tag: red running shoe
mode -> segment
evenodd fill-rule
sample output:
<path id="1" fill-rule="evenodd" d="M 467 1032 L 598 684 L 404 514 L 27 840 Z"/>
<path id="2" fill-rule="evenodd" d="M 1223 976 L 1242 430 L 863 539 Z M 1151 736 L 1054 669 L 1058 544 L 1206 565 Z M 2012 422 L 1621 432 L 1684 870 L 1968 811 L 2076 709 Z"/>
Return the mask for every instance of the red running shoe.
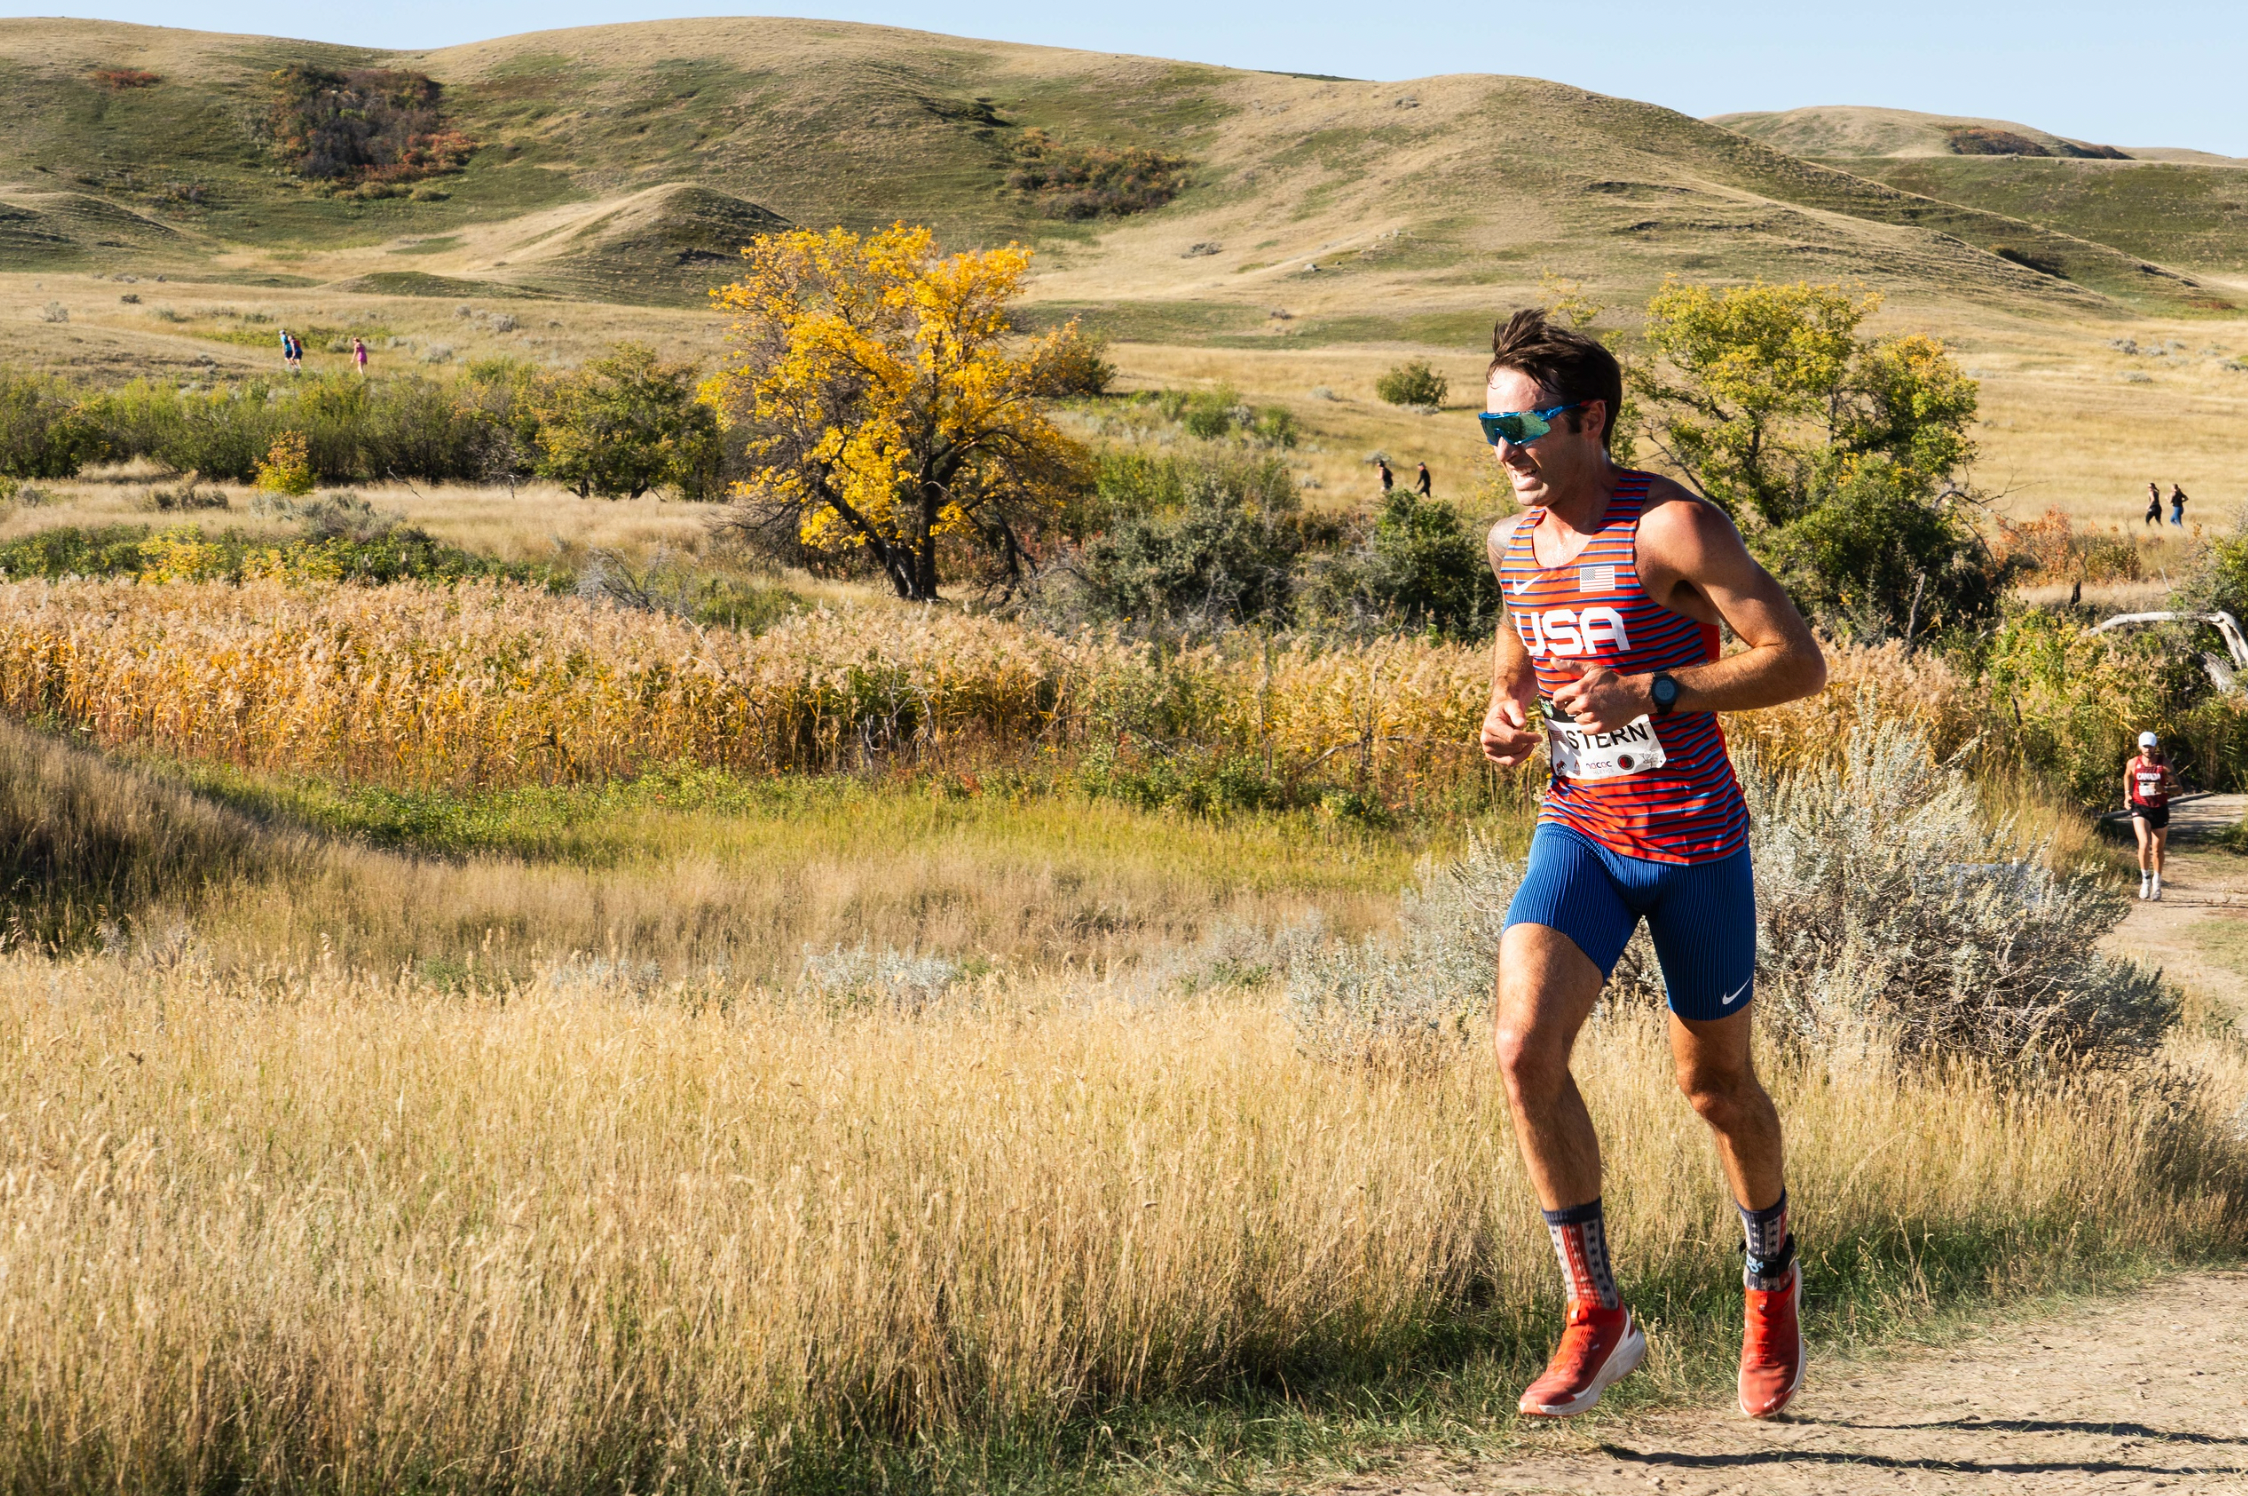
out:
<path id="1" fill-rule="evenodd" d="M 1546 1371 L 1522 1394 L 1518 1407 L 1522 1415 L 1563 1418 L 1585 1412 L 1596 1403 L 1605 1389 L 1640 1365 L 1648 1344 L 1627 1308 L 1605 1309 L 1595 1303 L 1581 1301 L 1570 1304 L 1565 1332 Z"/>
<path id="2" fill-rule="evenodd" d="M 1806 1361 L 1801 1338 L 1799 1318 L 1803 1271 L 1799 1260 L 1789 1263 L 1787 1286 L 1775 1291 L 1746 1290 L 1746 1318 L 1738 1384 L 1739 1404 L 1746 1415 L 1759 1419 L 1774 1418 L 1784 1409 L 1802 1382 Z"/>

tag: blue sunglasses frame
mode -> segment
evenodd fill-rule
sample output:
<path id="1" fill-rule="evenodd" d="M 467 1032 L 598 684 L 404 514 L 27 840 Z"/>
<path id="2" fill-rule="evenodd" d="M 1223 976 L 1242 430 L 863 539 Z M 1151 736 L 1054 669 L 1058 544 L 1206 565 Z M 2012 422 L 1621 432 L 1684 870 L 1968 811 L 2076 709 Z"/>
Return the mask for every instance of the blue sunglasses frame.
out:
<path id="1" fill-rule="evenodd" d="M 1537 410 L 1518 412 L 1480 412 L 1478 419 L 1488 443 L 1496 447 L 1502 439 L 1517 446 L 1527 445 L 1552 431 L 1552 417 L 1584 405 L 1586 401 L 1575 401 Z"/>

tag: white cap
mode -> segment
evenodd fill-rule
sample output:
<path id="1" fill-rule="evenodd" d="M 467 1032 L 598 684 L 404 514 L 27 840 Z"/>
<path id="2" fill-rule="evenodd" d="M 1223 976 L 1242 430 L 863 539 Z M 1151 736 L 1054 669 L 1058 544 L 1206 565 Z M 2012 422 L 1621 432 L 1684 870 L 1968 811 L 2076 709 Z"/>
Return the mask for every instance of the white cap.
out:
<path id="1" fill-rule="evenodd" d="M 2157 746 L 2159 741 L 2156 734 L 2151 731 L 2143 731 L 2138 735 L 2137 742 L 2139 747 L 2145 748 Z"/>

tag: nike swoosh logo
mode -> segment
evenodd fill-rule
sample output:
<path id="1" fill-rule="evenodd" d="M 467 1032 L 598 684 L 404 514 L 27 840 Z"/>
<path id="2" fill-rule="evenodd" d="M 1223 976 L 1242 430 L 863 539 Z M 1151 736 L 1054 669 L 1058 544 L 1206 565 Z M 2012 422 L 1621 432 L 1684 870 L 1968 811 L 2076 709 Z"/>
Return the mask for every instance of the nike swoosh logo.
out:
<path id="1" fill-rule="evenodd" d="M 1750 982 L 1745 982 L 1738 988 L 1732 993 L 1720 999 L 1720 1008 L 1729 1008 L 1742 999 L 1749 987 Z"/>

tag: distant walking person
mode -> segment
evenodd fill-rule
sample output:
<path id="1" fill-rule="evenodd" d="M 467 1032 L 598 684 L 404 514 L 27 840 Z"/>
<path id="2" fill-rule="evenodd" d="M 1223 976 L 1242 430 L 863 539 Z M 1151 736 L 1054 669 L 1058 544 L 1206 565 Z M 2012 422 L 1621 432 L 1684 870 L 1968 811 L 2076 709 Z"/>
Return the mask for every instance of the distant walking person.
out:
<path id="1" fill-rule="evenodd" d="M 285 366 L 293 370 L 295 366 L 295 345 L 293 337 L 287 329 L 283 328 L 278 333 Z"/>
<path id="2" fill-rule="evenodd" d="M 1415 492 L 1422 497 L 1432 497 L 1432 477 L 1426 461 L 1419 463 Z"/>
<path id="3" fill-rule="evenodd" d="M 2174 483 L 2172 489 L 2170 498 L 2171 508 L 2171 524 L 2182 528 L 2182 514 L 2188 499 L 2180 486 Z"/>
<path id="4" fill-rule="evenodd" d="M 354 336 L 352 348 L 352 359 L 359 377 L 366 378 L 369 360 L 369 352 L 362 338 Z"/>
<path id="5" fill-rule="evenodd" d="M 2144 518 L 2144 523 L 2149 526 L 2159 526 L 2161 522 L 2162 499 L 2158 483 L 2149 481 L 2149 502 Z"/>
<path id="6" fill-rule="evenodd" d="M 2169 822 L 2169 796 L 2180 788 L 2153 731 L 2142 731 L 2137 738 L 2139 752 L 2126 765 L 2125 782 L 2128 805 L 2137 842 L 2142 879 L 2138 897 L 2143 900 L 2159 901 Z"/>
<path id="7" fill-rule="evenodd" d="M 1377 463 L 1382 492 L 1385 497 L 1390 494 L 1394 486 L 1394 473 L 1385 458 L 1378 458 Z"/>

